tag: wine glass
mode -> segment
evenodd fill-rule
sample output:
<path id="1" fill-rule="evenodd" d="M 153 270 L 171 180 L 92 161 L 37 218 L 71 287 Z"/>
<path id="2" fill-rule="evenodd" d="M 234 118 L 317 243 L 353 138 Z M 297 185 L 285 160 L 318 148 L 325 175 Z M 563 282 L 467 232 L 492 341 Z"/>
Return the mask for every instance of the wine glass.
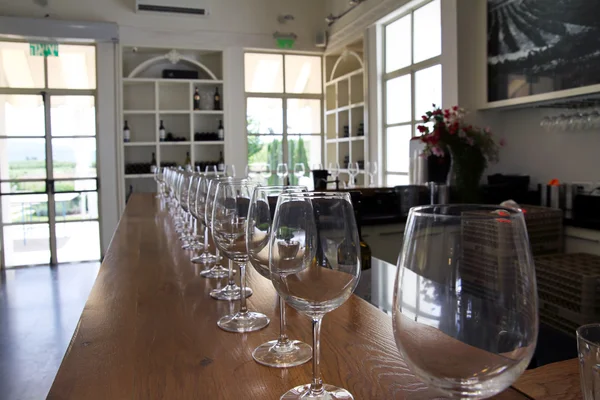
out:
<path id="1" fill-rule="evenodd" d="M 328 166 L 329 173 L 331 174 L 333 180 L 335 181 L 338 179 L 340 172 L 340 164 L 337 162 L 334 163 L 330 162 Z"/>
<path id="2" fill-rule="evenodd" d="M 259 169 L 260 175 L 266 183 L 268 180 L 271 176 L 272 174 L 272 172 L 268 163 L 262 163 L 259 165 Z"/>
<path id="3" fill-rule="evenodd" d="M 292 307 L 312 318 L 313 324 L 313 383 L 296 387 L 284 394 L 280 399 L 353 399 L 352 395 L 346 390 L 322 383 L 320 371 L 320 335 L 322 320 L 325 314 L 339 307 L 350 297 L 358 282 L 361 270 L 359 240 L 356 223 L 349 193 L 283 193 L 279 196 L 270 237 L 270 249 L 269 264 L 272 282 L 277 292 Z"/>
<path id="4" fill-rule="evenodd" d="M 255 188 L 249 205 L 246 242 L 250 264 L 265 278 L 270 279 L 269 260 L 269 238 L 271 231 L 272 216 L 274 212 L 277 198 L 281 193 L 307 192 L 307 188 L 303 186 L 270 186 L 264 187 L 260 186 Z M 279 297 L 280 319 L 280 335 L 278 339 L 269 341 L 256 348 L 252 354 L 254 360 L 263 365 L 281 368 L 291 367 L 303 364 L 310 360 L 312 356 L 312 350 L 309 345 L 297 340 L 290 340 L 286 334 L 286 322 L 285 303 L 282 297 Z"/>
<path id="5" fill-rule="evenodd" d="M 365 167 L 365 172 L 368 174 L 369 178 L 369 186 L 374 188 L 375 184 L 375 177 L 378 172 L 378 165 L 376 161 L 367 161 Z"/>
<path id="6" fill-rule="evenodd" d="M 350 182 L 349 187 L 353 188 L 356 187 L 355 181 L 356 177 L 359 173 L 359 166 L 357 162 L 350 162 L 348 166 L 348 173 L 350 176 Z"/>
<path id="7" fill-rule="evenodd" d="M 246 224 L 251 196 L 256 185 L 246 180 L 236 181 L 220 182 L 217 187 L 212 215 L 212 228 L 215 244 L 227 257 L 239 266 L 241 293 L 245 293 L 246 283 L 246 265 L 248 261 L 248 255 L 246 247 Z M 261 313 L 248 311 L 246 303 L 246 295 L 240 295 L 240 310 L 234 314 L 229 314 L 221 318 L 217 323 L 221 329 L 232 332 L 249 332 L 258 330 L 267 326 L 269 321 L 268 317 Z"/>
<path id="8" fill-rule="evenodd" d="M 203 253 L 198 256 L 191 259 L 191 263 L 200 264 L 206 266 L 212 265 L 212 267 L 201 272 L 200 275 L 206 278 L 220 279 L 227 275 L 227 270 L 222 267 L 218 262 L 218 257 L 210 253 L 210 224 L 206 212 L 207 204 L 210 200 L 209 195 L 209 188 L 211 181 L 215 178 L 204 175 L 200 180 L 197 186 L 197 190 L 195 206 L 195 211 L 198 216 L 198 221 L 202 226 L 204 235 Z"/>
<path id="9" fill-rule="evenodd" d="M 425 383 L 453 398 L 466 398 L 481 399 L 495 395 L 510 386 L 526 369 L 535 351 L 538 329 L 537 289 L 533 262 L 523 213 L 517 209 L 478 205 L 436 205 L 411 208 L 406 226 L 403 248 L 398 264 L 393 303 L 393 328 L 397 346 L 409 368 Z"/>
<path id="10" fill-rule="evenodd" d="M 235 165 L 231 164 L 224 164 L 223 168 L 220 172 L 219 170 L 219 176 L 232 177 L 236 177 L 236 174 Z"/>
<path id="11" fill-rule="evenodd" d="M 300 182 L 300 178 L 301 178 L 305 175 L 306 171 L 305 168 L 304 163 L 296 163 L 294 166 L 294 175 L 296 178 L 298 183 Z"/>
<path id="12" fill-rule="evenodd" d="M 286 177 L 287 179 L 288 173 L 289 173 L 287 164 L 283 163 L 279 163 L 277 167 L 277 175 L 279 178 L 280 184 L 286 184 L 285 179 Z"/>
<path id="13" fill-rule="evenodd" d="M 209 175 L 218 176 L 218 172 L 217 165 L 211 164 L 212 165 L 207 165 L 206 164 L 204 173 L 207 175 Z"/>
<path id="14" fill-rule="evenodd" d="M 201 174 L 197 173 L 193 173 L 191 176 L 189 186 L 189 201 L 188 199 L 189 207 L 189 211 L 192 217 L 191 222 L 191 238 L 188 244 L 187 249 L 192 250 L 199 250 L 203 249 L 203 245 L 198 240 L 202 237 L 198 233 L 200 224 L 198 221 L 200 217 L 197 211 L 197 199 L 198 187 L 202 178 Z"/>

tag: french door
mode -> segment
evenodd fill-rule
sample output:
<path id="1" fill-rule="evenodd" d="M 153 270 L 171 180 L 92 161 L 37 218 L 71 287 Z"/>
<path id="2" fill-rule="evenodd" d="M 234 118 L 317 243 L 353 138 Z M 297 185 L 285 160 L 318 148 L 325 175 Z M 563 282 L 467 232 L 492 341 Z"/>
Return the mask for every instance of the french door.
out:
<path id="1" fill-rule="evenodd" d="M 0 42 L 0 213 L 1 265 L 8 268 L 16 266 L 94 260 L 100 259 L 100 244 L 98 194 L 99 186 L 96 161 L 97 150 L 96 121 L 96 66 L 95 47 L 91 45 L 58 45 L 58 54 L 37 56 L 30 49 L 29 44 L 18 42 Z"/>

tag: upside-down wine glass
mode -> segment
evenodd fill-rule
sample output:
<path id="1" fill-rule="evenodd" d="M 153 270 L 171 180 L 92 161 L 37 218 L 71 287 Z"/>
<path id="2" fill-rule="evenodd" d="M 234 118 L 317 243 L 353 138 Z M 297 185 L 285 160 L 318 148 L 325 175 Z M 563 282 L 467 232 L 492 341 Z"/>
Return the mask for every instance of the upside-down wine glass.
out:
<path id="1" fill-rule="evenodd" d="M 406 226 L 403 250 L 398 262 L 393 305 L 393 328 L 397 347 L 408 366 L 423 382 L 452 398 L 469 399 L 482 399 L 495 395 L 509 387 L 526 369 L 535 350 L 538 330 L 537 292 L 534 266 L 523 213 L 517 209 L 478 205 L 436 205 L 411 208 Z"/>
<path id="2" fill-rule="evenodd" d="M 269 237 L 271 232 L 272 220 L 278 196 L 282 193 L 307 192 L 307 188 L 303 186 L 258 186 L 254 191 L 250 203 L 248 215 L 246 243 L 250 264 L 264 277 L 270 280 L 269 259 Z M 306 343 L 296 340 L 290 340 L 286 334 L 286 322 L 285 303 L 282 297 L 278 296 L 280 312 L 280 334 L 278 339 L 269 341 L 256 348 L 252 354 L 254 360 L 261 364 L 272 367 L 283 368 L 291 367 L 303 364 L 310 360 L 312 356 L 312 348 Z"/>
<path id="3" fill-rule="evenodd" d="M 349 193 L 283 193 L 279 196 L 270 237 L 270 252 L 269 263 L 272 281 L 277 292 L 291 306 L 310 317 L 313 322 L 313 378 L 312 383 L 296 387 L 285 393 L 280 399 L 354 399 L 347 390 L 323 383 L 320 371 L 320 336 L 322 320 L 325 314 L 339 307 L 349 298 L 356 287 L 360 276 L 360 245 L 356 223 Z"/>
<path id="4" fill-rule="evenodd" d="M 248 261 L 248 255 L 246 247 L 246 224 L 251 194 L 256 185 L 246 180 L 237 182 L 233 181 L 227 182 L 220 182 L 217 187 L 212 215 L 213 225 L 213 236 L 217 247 L 231 260 L 239 266 L 241 291 L 240 302 L 240 310 L 234 314 L 229 314 L 221 318 L 217 323 L 221 329 L 232 332 L 249 332 L 261 329 L 267 326 L 269 322 L 268 317 L 261 313 L 249 311 L 246 304 L 246 298 L 243 294 L 246 287 L 246 265 Z"/>

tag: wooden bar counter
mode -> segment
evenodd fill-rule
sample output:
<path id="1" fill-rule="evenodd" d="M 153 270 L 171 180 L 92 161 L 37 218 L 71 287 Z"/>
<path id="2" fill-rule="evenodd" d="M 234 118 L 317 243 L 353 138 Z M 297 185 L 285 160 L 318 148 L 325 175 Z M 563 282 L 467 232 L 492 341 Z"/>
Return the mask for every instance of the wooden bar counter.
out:
<path id="1" fill-rule="evenodd" d="M 198 275 L 200 268 L 189 261 L 190 253 L 182 249 L 169 216 L 152 194 L 135 194 L 131 198 L 118 226 L 80 320 L 48 396 L 49 399 L 108 400 L 133 399 L 277 399 L 290 388 L 311 381 L 311 363 L 288 369 L 267 368 L 254 362 L 251 355 L 255 347 L 278 336 L 279 318 L 277 297 L 271 283 L 249 268 L 248 282 L 254 293 L 248 300 L 250 309 L 266 313 L 271 319 L 270 325 L 261 331 L 244 334 L 227 333 L 216 326 L 217 319 L 238 307 L 238 302 L 217 301 L 210 298 L 208 291 L 227 282 L 203 278 Z M 324 317 L 322 337 L 322 373 L 325 382 L 346 388 L 358 399 L 436 399 L 441 397 L 418 380 L 401 359 L 393 338 L 391 317 L 354 294 L 345 304 Z M 311 344 L 311 324 L 309 319 L 288 308 L 288 335 Z M 511 387 L 495 398 L 509 400 L 532 398 Z"/>

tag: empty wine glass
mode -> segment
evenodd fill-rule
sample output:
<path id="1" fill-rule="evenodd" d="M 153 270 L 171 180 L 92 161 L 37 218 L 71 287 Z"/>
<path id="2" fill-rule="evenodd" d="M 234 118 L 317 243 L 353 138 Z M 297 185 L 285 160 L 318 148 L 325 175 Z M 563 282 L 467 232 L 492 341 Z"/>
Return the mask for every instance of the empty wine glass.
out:
<path id="1" fill-rule="evenodd" d="M 208 175 L 218 176 L 218 172 L 217 165 L 211 164 L 213 165 L 206 165 L 205 168 L 205 174 Z"/>
<path id="2" fill-rule="evenodd" d="M 367 161 L 365 165 L 365 172 L 368 174 L 369 178 L 369 186 L 374 188 L 375 184 L 375 177 L 378 172 L 378 165 L 376 161 Z"/>
<path id="3" fill-rule="evenodd" d="M 217 188 L 212 216 L 213 226 L 213 237 L 218 248 L 231 260 L 239 266 L 241 292 L 245 293 L 246 283 L 246 265 L 248 261 L 248 255 L 246 247 L 246 225 L 251 195 L 256 185 L 246 180 L 236 182 L 220 182 Z M 248 311 L 246 303 L 246 296 L 242 295 L 240 299 L 240 310 L 234 314 L 229 314 L 221 318 L 217 323 L 221 329 L 232 332 L 249 332 L 261 329 L 268 325 L 269 319 L 262 313 Z"/>
<path id="4" fill-rule="evenodd" d="M 310 317 L 313 322 L 313 383 L 296 387 L 285 393 L 280 399 L 353 399 L 352 395 L 346 390 L 322 383 L 320 371 L 320 336 L 322 320 L 325 314 L 339 307 L 350 297 L 358 282 L 360 274 L 360 253 L 358 233 L 349 193 L 283 193 L 279 196 L 270 237 L 270 249 L 269 264 L 273 285 L 280 296 L 291 306 Z"/>
<path id="5" fill-rule="evenodd" d="M 314 170 L 321 170 L 323 169 L 323 165 L 320 163 L 313 163 L 311 169 Z"/>
<path id="6" fill-rule="evenodd" d="M 306 171 L 305 168 L 304 163 L 296 163 L 294 166 L 294 175 L 298 182 L 300 181 L 300 177 L 301 178 L 305 175 Z"/>
<path id="7" fill-rule="evenodd" d="M 236 177 L 236 174 L 235 165 L 231 164 L 225 164 L 224 163 L 223 168 L 218 174 L 219 176 L 232 177 Z"/>
<path id="8" fill-rule="evenodd" d="M 350 162 L 348 166 L 348 173 L 350 176 L 350 180 L 349 187 L 353 188 L 356 187 L 356 177 L 359 173 L 359 166 L 357 162 Z"/>
<path id="9" fill-rule="evenodd" d="M 260 174 L 260 175 L 266 183 L 268 181 L 272 174 L 272 172 L 269 165 L 266 163 L 261 163 L 259 168 Z"/>
<path id="10" fill-rule="evenodd" d="M 277 167 L 277 175 L 279 178 L 279 183 L 285 185 L 286 183 L 285 179 L 287 178 L 288 174 L 288 168 L 287 164 L 283 163 L 279 163 Z"/>
<path id="11" fill-rule="evenodd" d="M 277 198 L 281 193 L 302 192 L 307 192 L 307 188 L 303 186 L 270 186 L 264 187 L 258 186 L 253 193 L 248 213 L 246 243 L 250 264 L 264 277 L 270 280 L 269 259 L 269 238 L 271 231 L 272 219 L 275 209 Z M 280 335 L 278 339 L 269 341 L 256 348 L 252 354 L 254 360 L 261 364 L 272 367 L 285 368 L 304 364 L 312 358 L 312 350 L 309 345 L 297 340 L 290 340 L 286 334 L 286 322 L 285 301 L 279 296 L 280 320 Z"/>
<path id="12" fill-rule="evenodd" d="M 407 221 L 403 249 L 398 265 L 394 291 L 393 314 L 393 328 L 397 346 L 409 368 L 425 383 L 453 398 L 483 399 L 494 395 L 510 386 L 526 369 L 535 351 L 538 329 L 537 289 L 533 262 L 524 217 L 520 210 L 495 206 L 462 205 L 412 207 Z"/>
<path id="13" fill-rule="evenodd" d="M 331 173 L 332 178 L 334 181 L 338 179 L 340 172 L 340 164 L 336 162 L 334 163 L 330 162 L 328 168 L 330 175 Z"/>

